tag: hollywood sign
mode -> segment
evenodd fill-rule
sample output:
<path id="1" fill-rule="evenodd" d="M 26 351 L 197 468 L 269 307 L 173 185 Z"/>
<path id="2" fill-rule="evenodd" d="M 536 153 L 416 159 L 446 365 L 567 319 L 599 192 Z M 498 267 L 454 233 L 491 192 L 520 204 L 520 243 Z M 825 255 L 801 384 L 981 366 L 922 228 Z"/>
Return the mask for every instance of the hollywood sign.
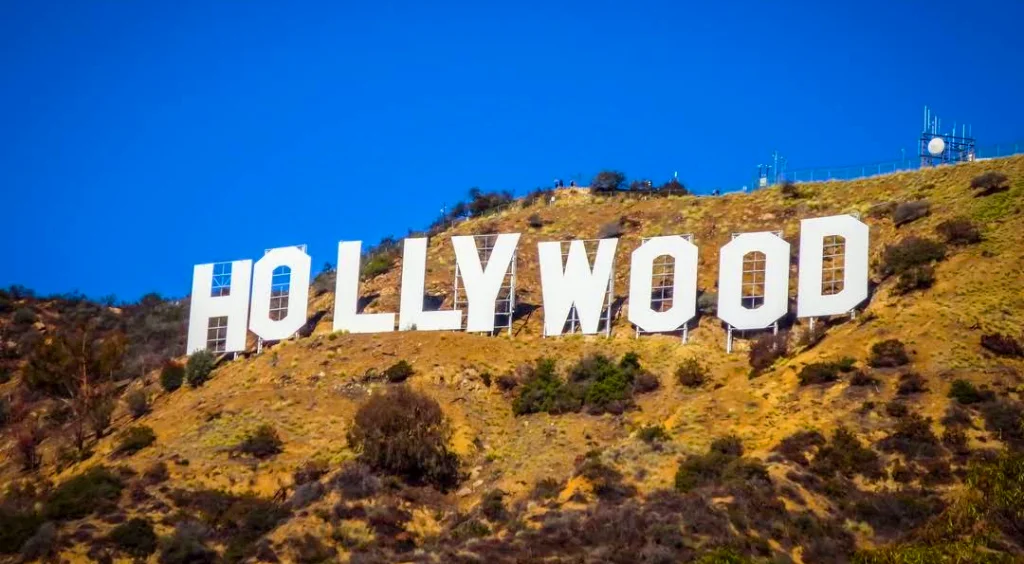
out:
<path id="1" fill-rule="evenodd" d="M 306 324 L 312 258 L 300 247 L 271 248 L 261 259 L 195 265 L 194 269 L 187 351 L 191 353 L 208 348 L 212 342 L 218 352 L 238 352 L 246 349 L 247 329 L 266 342 L 290 338 Z M 465 327 L 462 309 L 430 311 L 424 309 L 427 238 L 408 238 L 404 240 L 397 330 L 404 331 L 464 330 L 470 332 L 494 332 L 497 297 L 514 265 L 520 233 L 495 235 L 486 265 L 481 261 L 475 236 L 451 236 L 465 299 Z M 797 302 L 797 317 L 812 318 L 849 313 L 868 297 L 868 226 L 851 215 L 841 215 L 801 220 Z M 733 330 L 765 330 L 788 312 L 790 244 L 773 232 L 740 233 L 720 249 L 717 316 Z M 640 331 L 651 333 L 678 332 L 696 315 L 698 248 L 685 237 L 674 235 L 649 238 L 631 252 L 628 320 Z M 538 253 L 544 313 L 544 335 L 561 335 L 573 308 L 582 334 L 597 334 L 611 292 L 618 239 L 599 239 L 592 261 L 582 240 L 569 242 L 566 254 L 562 242 L 539 242 Z M 338 247 L 333 330 L 354 333 L 376 333 L 396 331 L 396 313 L 359 313 L 359 282 L 362 244 L 358 241 L 340 241 Z M 826 238 L 841 237 L 844 244 L 841 291 L 823 293 L 823 252 Z M 764 254 L 763 302 L 755 308 L 743 304 L 744 256 L 755 252 Z M 652 278 L 657 258 L 672 257 L 672 305 L 663 311 L 652 306 Z M 275 293 L 275 273 L 288 272 L 286 308 L 280 307 L 280 292 Z M 216 283 L 218 266 L 225 269 L 230 264 L 230 280 Z"/>

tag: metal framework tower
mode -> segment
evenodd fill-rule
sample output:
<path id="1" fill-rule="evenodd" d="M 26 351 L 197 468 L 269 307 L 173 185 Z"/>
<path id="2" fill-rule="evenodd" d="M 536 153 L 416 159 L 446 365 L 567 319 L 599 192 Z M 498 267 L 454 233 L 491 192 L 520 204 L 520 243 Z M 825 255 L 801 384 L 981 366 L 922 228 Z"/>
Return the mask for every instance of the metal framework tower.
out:
<path id="1" fill-rule="evenodd" d="M 919 140 L 919 153 L 922 168 L 944 164 L 975 161 L 976 155 L 976 142 L 972 135 L 970 124 L 961 124 L 959 136 L 955 122 L 951 131 L 945 133 L 941 133 L 941 120 L 936 116 L 925 105 L 924 112 L 923 130 Z"/>

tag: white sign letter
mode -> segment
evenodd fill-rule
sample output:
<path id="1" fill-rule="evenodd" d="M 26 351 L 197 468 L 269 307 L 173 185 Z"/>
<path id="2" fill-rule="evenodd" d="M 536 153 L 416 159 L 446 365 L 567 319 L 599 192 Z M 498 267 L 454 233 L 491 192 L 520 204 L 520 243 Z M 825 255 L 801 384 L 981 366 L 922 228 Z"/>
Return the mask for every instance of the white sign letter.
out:
<path id="1" fill-rule="evenodd" d="M 473 332 L 483 331 L 490 332 L 494 330 L 495 306 L 499 291 L 508 271 L 520 237 L 518 233 L 497 235 L 485 269 L 481 262 L 474 236 L 453 236 L 451 240 L 455 251 L 457 262 L 468 303 L 467 324 L 466 331 Z"/>
<path id="2" fill-rule="evenodd" d="M 246 344 L 247 321 L 252 260 L 241 260 L 229 263 L 203 264 L 194 267 L 187 346 L 187 353 L 191 354 L 206 349 L 211 341 L 217 344 L 215 352 L 233 352 L 244 351 Z"/>
<path id="3" fill-rule="evenodd" d="M 720 249 L 720 259 L 718 317 L 736 329 L 749 330 L 766 328 L 786 314 L 788 307 L 788 296 L 790 244 L 772 232 L 742 233 Z M 746 308 L 742 301 L 744 294 L 744 283 L 759 290 L 763 287 L 763 303 L 754 309 Z M 763 253 L 765 261 L 757 265 L 756 272 L 744 275 L 744 256 L 753 252 Z"/>
<path id="4" fill-rule="evenodd" d="M 338 243 L 338 257 L 336 273 L 335 306 L 333 317 L 333 330 L 355 333 L 370 333 L 395 331 L 395 313 L 358 314 L 359 280 L 361 268 L 361 241 L 344 241 Z"/>
<path id="5" fill-rule="evenodd" d="M 286 339 L 295 334 L 307 321 L 308 296 L 310 279 L 311 259 L 302 249 L 294 246 L 269 250 L 253 267 L 253 285 L 250 312 L 250 329 L 262 339 L 270 341 Z M 277 269 L 282 269 L 275 280 L 274 274 Z M 286 310 L 285 316 L 280 314 Z"/>
<path id="6" fill-rule="evenodd" d="M 561 242 L 544 242 L 538 243 L 542 292 L 544 305 L 544 335 L 558 335 L 562 333 L 567 318 L 572 307 L 576 308 L 583 334 L 596 334 L 598 330 L 602 310 L 610 284 L 618 239 L 600 239 L 595 261 L 592 269 L 582 240 L 570 242 L 570 249 L 563 271 Z"/>
<path id="7" fill-rule="evenodd" d="M 399 321 L 399 330 L 457 330 L 461 328 L 461 310 L 441 311 L 431 311 L 427 312 L 423 310 L 424 299 L 427 238 L 406 238 L 403 244 L 403 257 Z"/>
<path id="8" fill-rule="evenodd" d="M 798 317 L 812 317 L 842 314 L 851 311 L 868 297 L 868 275 L 869 229 L 867 225 L 849 214 L 836 216 L 801 220 L 800 256 L 797 307 Z M 823 261 L 824 239 L 829 236 L 837 236 L 843 238 L 843 265 L 833 265 L 843 270 L 842 290 L 832 295 L 823 295 Z"/>
<path id="9" fill-rule="evenodd" d="M 628 313 L 628 320 L 645 332 L 670 332 L 678 329 L 696 315 L 696 302 L 698 255 L 698 248 L 682 236 L 662 236 L 649 239 L 632 252 L 630 270 L 630 287 Z M 656 311 L 651 307 L 654 260 L 665 255 L 672 257 L 674 263 L 671 307 L 665 311 Z"/>

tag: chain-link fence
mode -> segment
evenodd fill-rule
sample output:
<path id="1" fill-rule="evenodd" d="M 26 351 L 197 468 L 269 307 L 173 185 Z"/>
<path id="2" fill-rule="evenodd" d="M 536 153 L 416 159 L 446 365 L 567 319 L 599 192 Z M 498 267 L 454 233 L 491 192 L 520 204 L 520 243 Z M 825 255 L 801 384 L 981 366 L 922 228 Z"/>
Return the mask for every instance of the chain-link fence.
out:
<path id="1" fill-rule="evenodd" d="M 794 182 L 809 182 L 833 180 L 847 180 L 885 174 L 905 170 L 914 170 L 921 167 L 921 158 L 914 156 L 907 156 L 903 159 L 890 161 L 848 166 L 819 167 L 789 170 L 781 175 L 782 179 Z M 976 159 L 983 159 L 1009 156 L 1024 153 L 1024 142 L 1017 142 L 978 147 L 976 151 Z"/>

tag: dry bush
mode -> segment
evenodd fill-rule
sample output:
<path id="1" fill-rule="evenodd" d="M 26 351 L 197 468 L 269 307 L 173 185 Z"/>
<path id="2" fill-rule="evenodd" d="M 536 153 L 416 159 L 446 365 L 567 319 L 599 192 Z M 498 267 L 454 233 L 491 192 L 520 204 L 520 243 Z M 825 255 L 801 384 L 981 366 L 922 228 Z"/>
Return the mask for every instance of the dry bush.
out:
<path id="1" fill-rule="evenodd" d="M 896 283 L 893 288 L 893 293 L 897 295 L 905 295 L 917 290 L 922 290 L 927 289 L 933 286 L 936 280 L 934 267 L 930 265 L 919 265 L 902 272 L 898 275 Z"/>
<path id="2" fill-rule="evenodd" d="M 675 371 L 675 377 L 677 382 L 684 386 L 695 388 L 700 386 L 710 379 L 709 369 L 704 365 L 695 357 L 691 357 L 682 361 L 677 367 Z"/>
<path id="3" fill-rule="evenodd" d="M 1024 348 L 1018 340 L 1009 335 L 998 333 L 990 333 L 982 336 L 980 341 L 983 348 L 1000 356 L 1015 358 L 1024 357 Z"/>
<path id="4" fill-rule="evenodd" d="M 900 376 L 897 388 L 897 395 L 910 395 L 920 393 L 926 391 L 926 383 L 923 377 L 918 374 L 913 372 L 905 373 Z"/>
<path id="5" fill-rule="evenodd" d="M 766 333 L 760 336 L 751 346 L 748 356 L 749 363 L 752 368 L 751 375 L 757 375 L 771 367 L 777 360 L 786 356 L 789 352 L 788 339 L 788 333 L 783 331 L 776 334 Z"/>
<path id="6" fill-rule="evenodd" d="M 904 202 L 897 205 L 892 214 L 892 220 L 896 226 L 901 226 L 912 222 L 927 216 L 930 212 L 930 205 L 928 201 L 924 200 L 917 200 L 919 201 Z"/>
<path id="7" fill-rule="evenodd" d="M 601 239 L 621 237 L 624 233 L 624 229 L 622 223 L 618 221 L 604 223 L 598 231 L 597 238 Z"/>
<path id="8" fill-rule="evenodd" d="M 876 343 L 872 346 L 868 362 L 869 365 L 875 368 L 887 368 L 903 366 L 909 363 L 910 360 L 903 343 L 897 339 L 890 339 Z"/>
<path id="9" fill-rule="evenodd" d="M 966 245 L 975 244 L 981 242 L 982 238 L 980 231 L 976 225 L 969 219 L 962 217 L 959 217 L 944 221 L 936 227 L 936 231 L 943 239 L 946 244 L 953 245 Z"/>
<path id="10" fill-rule="evenodd" d="M 359 460 L 375 470 L 399 476 L 414 483 L 428 483 L 443 491 L 457 485 L 459 478 L 459 461 L 457 456 L 448 449 L 452 433 L 450 425 L 436 400 L 401 385 L 374 395 L 358 409 L 348 435 L 349 444 L 358 454 Z"/>
<path id="11" fill-rule="evenodd" d="M 880 267 L 881 273 L 885 276 L 902 273 L 915 267 L 927 265 L 940 261 L 945 257 L 946 250 L 943 244 L 933 240 L 915 236 L 910 236 L 897 243 L 886 247 L 881 258 Z"/>
<path id="12" fill-rule="evenodd" d="M 125 395 L 124 401 L 129 412 L 135 420 L 147 414 L 150 410 L 149 399 L 145 392 L 141 390 L 134 390 Z"/>
<path id="13" fill-rule="evenodd" d="M 239 454 L 252 456 L 258 459 L 264 459 L 281 453 L 283 449 L 283 443 L 275 429 L 270 424 L 262 424 L 254 430 L 246 435 L 240 443 L 234 447 L 233 452 Z"/>
<path id="14" fill-rule="evenodd" d="M 976 196 L 985 196 L 1009 190 L 1010 186 L 1009 179 L 1005 174 L 997 171 L 988 171 L 975 177 L 971 180 L 970 187 L 976 191 Z"/>

